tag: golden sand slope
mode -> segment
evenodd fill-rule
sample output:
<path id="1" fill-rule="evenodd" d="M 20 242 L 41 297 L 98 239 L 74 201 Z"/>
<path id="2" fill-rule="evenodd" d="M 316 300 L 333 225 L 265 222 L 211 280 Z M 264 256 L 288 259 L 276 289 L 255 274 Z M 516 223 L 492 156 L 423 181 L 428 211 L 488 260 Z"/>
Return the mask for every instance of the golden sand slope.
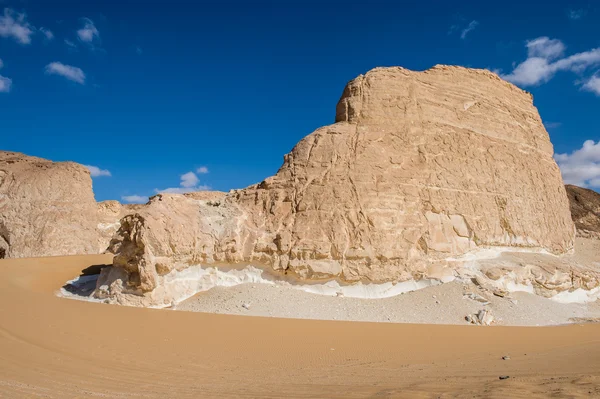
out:
<path id="1" fill-rule="evenodd" d="M 145 398 L 254 397 L 285 398 L 508 397 L 600 397 L 600 324 L 543 328 L 448 326 L 414 325 L 274 319 L 133 308 L 83 302 L 55 297 L 54 291 L 88 265 L 110 262 L 107 256 L 83 256 L 0 261 L 0 397 L 38 397 L 59 398 L 90 397 Z M 499 375 L 509 375 L 511 379 L 499 381 Z M 511 355 L 511 360 L 501 360 L 502 355 Z"/>

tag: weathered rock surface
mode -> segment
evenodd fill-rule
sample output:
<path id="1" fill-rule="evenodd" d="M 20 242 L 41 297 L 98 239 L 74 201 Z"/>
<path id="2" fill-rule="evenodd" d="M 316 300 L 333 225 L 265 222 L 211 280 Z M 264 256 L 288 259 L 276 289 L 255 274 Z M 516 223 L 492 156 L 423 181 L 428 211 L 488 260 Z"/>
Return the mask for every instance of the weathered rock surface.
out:
<path id="1" fill-rule="evenodd" d="M 81 254 L 94 254 L 102 252 L 107 248 L 110 239 L 119 226 L 119 219 L 125 215 L 125 208 L 115 201 L 96 204 L 92 189 L 92 183 L 89 172 L 84 166 L 71 162 L 54 162 L 13 152 L 0 151 L 0 258 L 13 258 Z"/>
<path id="2" fill-rule="evenodd" d="M 399 68 L 377 68 L 349 82 L 337 106 L 335 124 L 321 128 L 301 140 L 287 156 L 277 174 L 256 185 L 208 199 L 177 195 L 158 195 L 136 213 L 125 217 L 110 249 L 116 254 L 113 268 L 106 268 L 98 283 L 97 295 L 126 303 L 126 294 L 144 296 L 149 304 L 167 303 L 171 298 L 159 287 L 176 272 L 197 264 L 253 264 L 294 275 L 300 279 L 337 279 L 350 282 L 361 280 L 378 282 L 454 276 L 454 264 L 446 260 L 480 247 L 499 246 L 546 250 L 558 255 L 573 249 L 574 229 L 560 172 L 552 157 L 554 150 L 530 95 L 488 71 L 457 67 L 437 66 L 421 73 Z"/>
<path id="3" fill-rule="evenodd" d="M 566 188 L 570 204 L 572 218 L 575 224 L 577 231 L 577 235 L 586 238 L 593 238 L 600 239 L 600 194 L 592 190 L 571 185 L 567 185 Z"/>

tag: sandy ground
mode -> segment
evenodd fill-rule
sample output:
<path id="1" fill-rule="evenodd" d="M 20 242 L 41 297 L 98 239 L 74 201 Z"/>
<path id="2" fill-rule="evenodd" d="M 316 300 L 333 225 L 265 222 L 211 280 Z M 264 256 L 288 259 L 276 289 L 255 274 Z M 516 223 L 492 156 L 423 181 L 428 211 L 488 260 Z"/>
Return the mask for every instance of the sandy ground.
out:
<path id="1" fill-rule="evenodd" d="M 489 327 L 328 321 L 250 317 L 123 307 L 58 298 L 54 293 L 67 280 L 90 265 L 110 262 L 110 257 L 85 256 L 0 261 L 0 397 L 89 398 L 213 398 L 224 397 L 247 398 L 418 398 L 483 397 L 487 398 L 600 397 L 600 324 L 573 325 L 560 327 Z"/>
<path id="2" fill-rule="evenodd" d="M 473 314 L 483 309 L 489 310 L 495 318 L 495 325 L 534 326 L 567 324 L 585 318 L 600 320 L 600 302 L 585 304 L 563 304 L 532 294 L 521 292 L 512 293 L 509 297 L 501 298 L 483 290 L 471 283 L 452 282 L 382 299 L 365 299 L 327 296 L 309 293 L 289 287 L 263 284 L 244 284 L 229 288 L 217 287 L 197 295 L 175 306 L 176 310 L 259 316 L 331 320 L 406 323 L 453 324 L 468 324 L 465 320 L 466 315 Z M 489 301 L 487 305 L 464 296 L 470 293 L 477 294 Z"/>

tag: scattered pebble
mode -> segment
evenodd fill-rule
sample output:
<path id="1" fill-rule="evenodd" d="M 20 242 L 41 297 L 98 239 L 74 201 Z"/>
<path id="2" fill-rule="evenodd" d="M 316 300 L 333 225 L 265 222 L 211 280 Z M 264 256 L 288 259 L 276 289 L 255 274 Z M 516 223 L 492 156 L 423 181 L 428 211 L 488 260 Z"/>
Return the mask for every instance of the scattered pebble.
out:
<path id="1" fill-rule="evenodd" d="M 483 325 L 488 326 L 494 323 L 494 318 L 491 314 L 489 310 L 482 309 L 478 313 L 469 315 L 468 314 L 465 318 L 466 321 L 472 324 Z"/>
<path id="2" fill-rule="evenodd" d="M 480 295 L 475 293 L 470 292 L 468 293 L 463 295 L 463 299 L 464 298 L 470 299 L 481 303 L 484 305 L 488 305 L 490 303 L 487 299 Z"/>
<path id="3" fill-rule="evenodd" d="M 590 304 L 564 304 L 534 295 L 520 292 L 515 294 L 518 299 L 518 305 L 491 295 L 491 291 L 480 291 L 470 283 L 466 284 L 456 281 L 419 290 L 388 298 L 374 299 L 345 297 L 337 297 L 334 290 L 331 296 L 319 295 L 301 291 L 290 287 L 256 283 L 244 284 L 234 287 L 217 287 L 176 304 L 176 309 L 180 311 L 193 311 L 273 317 L 288 317 L 314 319 L 329 319 L 397 323 L 480 324 L 478 315 L 488 316 L 479 312 L 483 310 L 491 312 L 486 321 L 493 315 L 493 325 L 540 325 L 573 323 L 573 318 L 600 318 L 600 301 Z"/>
<path id="4" fill-rule="evenodd" d="M 510 356 L 504 356 L 503 355 L 502 360 L 510 360 Z"/>
<path id="5" fill-rule="evenodd" d="M 510 378 L 510 376 L 506 375 L 502 376 L 499 376 L 500 381 L 501 380 L 505 380 Z"/>

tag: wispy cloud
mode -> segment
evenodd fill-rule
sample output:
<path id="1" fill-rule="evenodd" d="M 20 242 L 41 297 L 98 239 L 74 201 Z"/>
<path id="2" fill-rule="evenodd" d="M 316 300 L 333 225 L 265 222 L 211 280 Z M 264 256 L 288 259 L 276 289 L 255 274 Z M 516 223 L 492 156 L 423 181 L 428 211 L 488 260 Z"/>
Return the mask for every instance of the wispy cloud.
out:
<path id="1" fill-rule="evenodd" d="M 555 159 L 560 167 L 563 178 L 566 184 L 571 184 L 583 187 L 591 187 L 600 188 L 600 140 L 596 143 L 592 140 L 586 140 L 581 148 L 576 150 L 569 154 L 556 154 Z"/>
<path id="2" fill-rule="evenodd" d="M 198 168 L 197 167 L 196 173 L 201 174 L 206 174 L 210 172 L 206 166 L 202 166 Z"/>
<path id="3" fill-rule="evenodd" d="M 534 58 L 536 57 L 550 60 L 554 59 L 563 55 L 566 48 L 563 42 L 557 39 L 551 39 L 547 37 L 540 37 L 526 42 L 526 46 L 528 51 L 528 58 Z"/>
<path id="4" fill-rule="evenodd" d="M 563 57 L 565 46 L 560 40 L 542 37 L 526 42 L 528 51 L 528 58 L 524 61 L 516 66 L 510 74 L 502 75 L 503 78 L 519 85 L 526 86 L 533 86 L 545 83 L 551 79 L 558 71 L 567 71 L 580 73 L 593 66 L 600 65 L 600 48 L 596 48 L 585 52 L 577 53 L 567 57 Z"/>
<path id="5" fill-rule="evenodd" d="M 142 204 L 148 202 L 149 198 L 150 197 L 145 196 L 135 195 L 131 195 L 127 196 L 122 196 L 121 198 L 124 202 Z"/>
<path id="6" fill-rule="evenodd" d="M 68 65 L 63 64 L 59 62 L 53 62 L 48 64 L 45 69 L 47 74 L 59 75 L 67 79 L 83 85 L 85 82 L 86 76 L 84 72 L 80 68 Z"/>
<path id="7" fill-rule="evenodd" d="M 543 123 L 547 130 L 548 129 L 552 129 L 559 128 L 563 124 L 559 122 L 545 122 Z"/>
<path id="8" fill-rule="evenodd" d="M 73 48 L 73 49 L 77 47 L 77 45 L 73 42 L 67 39 L 65 39 L 64 42 L 69 48 Z"/>
<path id="9" fill-rule="evenodd" d="M 594 93 L 598 96 L 600 96 L 600 76 L 596 75 L 595 75 L 590 78 L 582 85 L 582 89 L 593 92 Z"/>
<path id="10" fill-rule="evenodd" d="M 31 38 L 35 31 L 35 28 L 28 23 L 27 20 L 26 14 L 22 13 L 18 13 L 9 8 L 5 8 L 3 15 L 0 15 L 0 37 L 11 38 L 17 41 L 18 43 L 26 45 L 31 43 Z"/>
<path id="11" fill-rule="evenodd" d="M 85 43 L 91 43 L 100 38 L 99 32 L 94 23 L 91 19 L 87 18 L 82 18 L 83 26 L 81 29 L 77 30 L 77 35 L 80 40 Z"/>
<path id="12" fill-rule="evenodd" d="M 190 171 L 180 176 L 180 186 L 163 189 L 154 189 L 155 193 L 172 193 L 181 194 L 190 192 L 203 191 L 210 190 L 211 187 L 207 185 L 199 185 L 199 179 L 195 173 Z"/>
<path id="13" fill-rule="evenodd" d="M 105 176 L 108 177 L 112 176 L 110 171 L 105 169 L 100 169 L 99 167 L 91 165 L 83 165 L 90 171 L 90 175 L 93 177 L 101 177 Z"/>
<path id="14" fill-rule="evenodd" d="M 475 20 L 474 20 L 470 22 L 467 27 L 462 30 L 461 33 L 460 37 L 464 40 L 469 33 L 475 29 L 479 24 L 479 22 Z"/>
<path id="15" fill-rule="evenodd" d="M 54 35 L 52 31 L 43 27 L 41 29 L 40 27 L 40 32 L 45 36 L 46 40 L 48 40 L 49 41 L 54 39 Z"/>
<path id="16" fill-rule="evenodd" d="M 0 93 L 6 93 L 10 92 L 12 85 L 12 80 L 9 78 L 0 75 Z M 1 69 L 5 66 L 1 58 L 0 61 L 0 69 Z"/>
<path id="17" fill-rule="evenodd" d="M 569 10 L 567 14 L 569 19 L 572 20 L 578 20 L 585 16 L 586 12 L 584 9 L 578 9 L 576 10 Z"/>
<path id="18" fill-rule="evenodd" d="M 136 52 L 136 54 L 141 55 L 143 54 L 143 51 L 141 47 L 137 46 L 135 50 Z"/>
<path id="19" fill-rule="evenodd" d="M 12 79 L 0 75 L 0 93 L 8 93 L 11 91 L 12 85 Z"/>

